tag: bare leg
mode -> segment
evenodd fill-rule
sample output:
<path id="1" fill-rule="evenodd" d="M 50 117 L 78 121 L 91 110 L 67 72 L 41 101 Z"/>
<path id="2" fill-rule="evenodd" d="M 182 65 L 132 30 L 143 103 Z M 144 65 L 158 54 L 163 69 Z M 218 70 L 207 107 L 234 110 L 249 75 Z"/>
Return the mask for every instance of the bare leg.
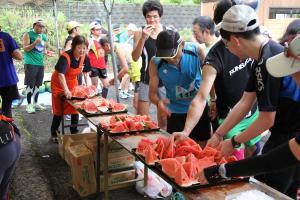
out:
<path id="1" fill-rule="evenodd" d="M 92 85 L 96 87 L 97 89 L 98 87 L 98 82 L 99 84 L 98 79 L 100 78 L 96 77 L 91 77 L 91 81 Z"/>

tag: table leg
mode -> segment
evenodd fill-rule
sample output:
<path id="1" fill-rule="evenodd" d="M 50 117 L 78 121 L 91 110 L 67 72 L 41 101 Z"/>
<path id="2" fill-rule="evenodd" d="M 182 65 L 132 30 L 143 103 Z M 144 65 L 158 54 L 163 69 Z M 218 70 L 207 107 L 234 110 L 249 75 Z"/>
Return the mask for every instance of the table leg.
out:
<path id="1" fill-rule="evenodd" d="M 64 125 L 65 127 L 64 120 L 64 97 L 62 96 L 60 97 L 61 101 L 61 134 L 64 135 L 64 127 L 65 129 Z"/>
<path id="2" fill-rule="evenodd" d="M 108 137 L 105 133 L 104 135 L 104 150 L 103 154 L 104 158 L 103 161 L 104 159 L 104 166 L 103 164 L 104 168 L 103 170 L 104 182 L 104 190 L 105 200 L 108 200 L 109 199 L 108 182 Z"/>
<path id="3" fill-rule="evenodd" d="M 96 157 L 97 155 L 96 162 L 96 192 L 97 200 L 100 200 L 101 199 L 100 186 L 100 144 L 102 132 L 101 131 L 98 127 L 97 129 L 97 153 Z"/>
<path id="4" fill-rule="evenodd" d="M 148 177 L 148 169 L 146 165 L 144 165 L 144 187 L 148 186 L 147 185 Z"/>

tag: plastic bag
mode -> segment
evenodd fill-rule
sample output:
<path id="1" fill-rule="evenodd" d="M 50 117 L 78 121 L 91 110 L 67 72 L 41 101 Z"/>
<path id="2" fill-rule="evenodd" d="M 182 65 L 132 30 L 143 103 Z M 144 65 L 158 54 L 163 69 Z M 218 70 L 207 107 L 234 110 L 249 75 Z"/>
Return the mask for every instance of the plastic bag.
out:
<path id="1" fill-rule="evenodd" d="M 144 181 L 138 181 L 136 184 L 136 189 L 140 194 L 144 195 L 144 194 L 148 196 L 153 199 L 162 198 L 168 197 L 172 192 L 172 187 L 165 181 L 153 172 L 150 170 L 148 170 L 148 178 L 147 185 L 148 186 L 144 187 Z M 134 166 L 136 170 L 137 174 L 137 178 L 140 179 L 144 178 L 144 166 L 141 162 L 137 161 L 139 162 L 135 162 Z"/>

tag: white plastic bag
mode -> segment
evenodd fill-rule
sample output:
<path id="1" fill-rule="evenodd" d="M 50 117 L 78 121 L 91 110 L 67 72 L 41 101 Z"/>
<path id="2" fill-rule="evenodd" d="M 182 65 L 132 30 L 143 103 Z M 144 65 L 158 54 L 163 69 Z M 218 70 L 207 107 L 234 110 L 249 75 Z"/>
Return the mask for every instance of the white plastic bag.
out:
<path id="1" fill-rule="evenodd" d="M 144 195 L 144 194 L 148 196 L 153 199 L 162 198 L 168 197 L 172 192 L 172 187 L 165 181 L 153 172 L 150 170 L 148 170 L 148 178 L 147 185 L 148 186 L 144 187 L 144 181 L 140 181 L 136 183 L 136 189 L 140 194 Z M 139 179 L 145 178 L 144 177 L 144 166 L 141 162 L 137 161 L 139 162 L 135 162 L 134 166 L 136 170 Z"/>

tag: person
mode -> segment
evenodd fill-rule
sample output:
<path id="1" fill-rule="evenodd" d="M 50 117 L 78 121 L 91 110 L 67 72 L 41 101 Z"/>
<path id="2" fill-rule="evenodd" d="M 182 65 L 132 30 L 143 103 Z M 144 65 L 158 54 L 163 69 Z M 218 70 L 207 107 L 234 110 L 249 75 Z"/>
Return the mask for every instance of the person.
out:
<path id="1" fill-rule="evenodd" d="M 113 32 L 113 36 L 114 40 L 112 41 L 119 43 L 120 42 L 120 38 L 121 34 L 122 34 L 120 25 L 118 24 L 113 24 L 112 27 Z"/>
<path id="2" fill-rule="evenodd" d="M 71 125 L 70 130 L 71 134 L 79 132 L 76 126 L 78 123 L 78 113 L 71 105 L 64 101 L 63 109 L 62 111 L 61 104 L 61 96 L 64 95 L 69 100 L 72 96 L 71 90 L 72 91 L 74 87 L 78 85 L 77 77 L 79 73 L 83 72 L 85 77 L 89 71 L 91 67 L 88 56 L 85 55 L 88 45 L 88 41 L 82 36 L 78 35 L 72 40 L 71 49 L 67 51 L 62 53 L 55 67 L 55 70 L 52 75 L 51 80 L 52 102 L 52 108 L 53 118 L 51 128 L 51 140 L 56 143 L 57 141 L 57 134 L 59 133 L 58 129 L 62 118 L 61 115 L 71 114 Z"/>
<path id="3" fill-rule="evenodd" d="M 0 200 L 5 200 L 9 199 L 9 185 L 12 179 L 12 176 L 15 170 L 16 164 L 20 157 L 21 149 L 20 133 L 19 130 L 16 125 L 12 122 L 12 118 L 9 118 L 3 115 L 0 115 L 0 156 L 1 160 L 0 171 Z"/>
<path id="4" fill-rule="evenodd" d="M 134 42 L 133 39 L 134 33 L 137 29 L 136 25 L 132 23 L 130 23 L 129 25 L 128 23 L 126 30 L 128 31 L 121 33 L 119 40 L 120 43 L 127 43 L 131 45 L 132 47 Z"/>
<path id="5" fill-rule="evenodd" d="M 38 103 L 39 89 L 43 82 L 44 74 L 44 54 L 51 55 L 47 52 L 46 47 L 47 36 L 44 34 L 44 30 L 45 26 L 43 20 L 39 19 L 33 23 L 33 29 L 23 34 L 23 39 L 24 59 L 25 75 L 24 84 L 26 85 L 27 101 L 28 104 L 26 108 L 27 113 L 34 113 L 38 110 L 45 110 L 46 108 Z"/>
<path id="6" fill-rule="evenodd" d="M 83 25 L 81 24 L 76 21 L 71 21 L 67 23 L 66 29 L 68 32 L 68 36 L 65 41 L 64 47 L 64 51 L 67 51 L 71 49 L 71 45 L 72 41 L 75 36 L 80 35 L 80 27 Z"/>
<path id="7" fill-rule="evenodd" d="M 91 76 L 92 85 L 93 85 L 98 88 L 98 81 L 100 77 L 100 79 L 103 85 L 102 90 L 102 97 L 105 98 L 107 97 L 109 84 L 108 79 L 106 67 L 104 51 L 99 42 L 99 41 L 101 37 L 101 25 L 95 22 L 90 23 L 91 38 L 89 40 L 89 50 L 88 55 L 92 66 L 91 71 L 90 78 Z"/>
<path id="8" fill-rule="evenodd" d="M 273 173 L 287 168 L 299 166 L 300 156 L 300 134 L 298 133 L 296 137 L 285 143 L 277 147 L 265 154 L 254 157 L 249 158 L 239 161 L 211 167 L 205 169 L 198 174 L 200 183 L 204 184 L 225 178 L 245 176 L 251 176 L 268 173 Z M 296 36 L 293 34 L 288 36 L 295 37 L 286 48 L 286 51 L 268 59 L 266 62 L 266 67 L 268 71 L 272 76 L 277 77 L 283 77 L 291 74 L 293 78 L 296 82 L 298 87 L 300 87 L 300 40 L 300 32 Z M 299 25 L 297 28 L 299 32 Z"/>
<path id="9" fill-rule="evenodd" d="M 225 44 L 229 50 L 241 59 L 248 57 L 256 59 L 252 67 L 252 72 L 242 98 L 234 107 L 228 115 L 221 126 L 216 131 L 216 135 L 208 144 L 214 147 L 220 145 L 221 154 L 226 156 L 232 154 L 233 150 L 242 144 L 259 135 L 263 132 L 269 129 L 271 133 L 270 137 L 264 146 L 262 152 L 264 154 L 294 137 L 299 132 L 300 124 L 300 116 L 296 114 L 300 112 L 300 106 L 298 97 L 300 91 L 297 87 L 296 82 L 289 76 L 282 78 L 277 78 L 270 76 L 266 69 L 266 60 L 284 51 L 283 47 L 279 44 L 269 39 L 260 33 L 258 17 L 253 9 L 248 6 L 242 5 L 235 5 L 226 12 L 220 25 L 220 33 Z M 300 185 L 299 182 L 300 175 L 299 167 L 294 167 L 274 173 L 267 174 L 257 178 L 279 191 L 293 198 L 296 196 L 296 192 Z M 237 123 L 245 116 L 257 98 L 259 110 L 259 116 L 249 127 L 238 135 L 220 142 L 220 137 L 225 134 Z"/>
<path id="10" fill-rule="evenodd" d="M 172 133 L 183 129 L 189 105 L 193 98 L 196 94 L 201 81 L 201 59 L 204 60 L 204 50 L 192 43 L 186 42 L 183 41 L 178 32 L 171 30 L 167 30 L 159 33 L 156 42 L 156 55 L 151 60 L 149 66 L 149 73 L 150 77 L 149 92 L 150 99 L 153 104 L 157 106 L 157 110 L 165 117 L 167 118 L 167 132 Z M 208 106 L 207 104 L 205 110 L 201 118 L 195 127 L 191 132 L 191 138 L 200 143 L 204 147 L 206 141 L 211 137 L 211 126 L 208 114 Z M 157 93 L 159 81 L 159 77 L 161 79 L 166 89 L 166 93 L 167 99 L 159 99 Z"/>
<path id="11" fill-rule="evenodd" d="M 133 60 L 137 62 L 140 57 L 142 57 L 142 62 L 141 75 L 139 87 L 138 98 L 137 114 L 144 115 L 149 115 L 150 102 L 149 95 L 149 64 L 151 59 L 155 54 L 155 45 L 157 36 L 162 30 L 167 29 L 160 24 L 160 20 L 163 14 L 163 8 L 160 2 L 153 0 L 147 0 L 143 5 L 142 9 L 144 18 L 146 19 L 146 26 L 142 27 L 142 30 L 135 31 L 134 38 L 134 47 L 132 52 L 132 56 Z M 158 93 L 159 98 L 165 98 L 165 88 L 164 88 L 161 80 L 160 79 Z M 166 122 L 160 117 L 160 113 L 157 111 L 157 118 L 158 124 L 160 128 L 165 129 L 166 127 Z"/>
<path id="12" fill-rule="evenodd" d="M 205 54 L 207 54 L 212 46 L 218 41 L 217 33 L 215 29 L 215 24 L 211 17 L 207 16 L 200 16 L 196 18 L 195 18 L 192 24 L 193 24 L 192 28 L 193 34 L 195 38 L 199 44 L 204 44 L 205 46 Z"/>
<path id="13" fill-rule="evenodd" d="M 1 111 L 4 116 L 12 118 L 12 111 L 11 109 L 12 105 L 12 101 L 15 99 L 19 99 L 19 94 L 17 84 L 19 80 L 14 66 L 13 59 L 20 60 L 21 62 L 22 58 L 22 55 L 16 42 L 9 33 L 3 32 L 0 26 L 0 64 L 1 62 L 0 71 L 0 94 L 2 101 L 2 106 Z"/>
<path id="14" fill-rule="evenodd" d="M 206 56 L 202 70 L 202 81 L 199 89 L 189 108 L 184 128 L 182 132 L 173 133 L 178 141 L 188 136 L 199 120 L 205 107 L 210 92 L 213 87 L 216 93 L 216 97 L 211 96 L 210 103 L 210 109 L 215 106 L 215 113 L 210 113 L 212 119 L 217 121 L 217 127 L 224 122 L 224 120 L 231 110 L 238 102 L 242 96 L 250 75 L 251 66 L 254 60 L 251 58 L 241 59 L 229 51 L 222 40 L 220 40 L 214 44 Z M 223 138 L 231 138 L 246 129 L 258 116 L 257 105 L 254 103 L 251 109 L 244 119 L 227 133 Z M 245 148 L 235 149 L 234 154 L 238 159 L 242 159 L 246 156 L 256 155 L 261 149 L 259 144 L 260 136 L 259 136 L 245 143 Z M 229 0 L 221 0 L 216 5 L 214 13 L 214 20 L 216 24 L 220 23 L 224 14 L 229 8 L 233 6 L 232 2 Z M 217 137 L 213 133 L 212 138 Z"/>
<path id="15" fill-rule="evenodd" d="M 95 22 L 99 24 L 101 27 L 101 37 L 106 37 L 108 33 L 108 32 L 102 25 L 102 20 L 100 18 L 96 17 L 96 19 L 95 17 L 91 23 Z"/>

